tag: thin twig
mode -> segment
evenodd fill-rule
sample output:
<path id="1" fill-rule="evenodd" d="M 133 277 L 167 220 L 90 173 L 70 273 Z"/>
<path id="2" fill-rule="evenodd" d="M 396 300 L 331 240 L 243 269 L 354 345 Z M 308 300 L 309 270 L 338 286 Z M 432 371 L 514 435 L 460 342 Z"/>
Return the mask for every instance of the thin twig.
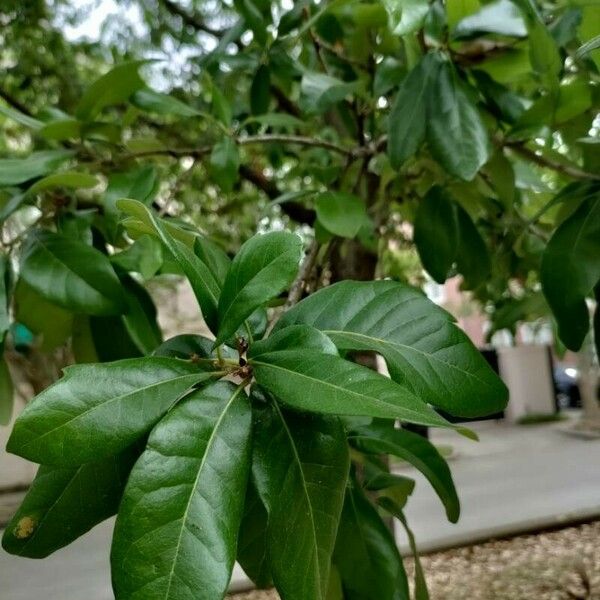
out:
<path id="1" fill-rule="evenodd" d="M 542 167 L 550 169 L 576 179 L 590 180 L 600 180 L 600 175 L 586 171 L 574 165 L 565 164 L 539 154 L 520 143 L 510 143 L 504 143 L 504 146 L 510 149 L 516 153 Z"/>

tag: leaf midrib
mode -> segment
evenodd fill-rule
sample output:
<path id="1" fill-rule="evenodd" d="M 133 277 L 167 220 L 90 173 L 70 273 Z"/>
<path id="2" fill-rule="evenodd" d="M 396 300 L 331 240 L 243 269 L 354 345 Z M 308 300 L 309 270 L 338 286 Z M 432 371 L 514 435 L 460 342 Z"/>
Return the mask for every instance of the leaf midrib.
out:
<path id="1" fill-rule="evenodd" d="M 315 382 L 342 392 L 361 398 L 367 398 L 377 404 L 386 407 L 391 407 L 408 412 L 422 418 L 422 414 L 417 412 L 413 409 L 381 401 L 374 396 L 370 396 L 353 391 L 330 383 L 323 380 L 314 378 L 289 368 L 271 363 L 254 360 L 251 362 L 255 365 L 260 365 L 281 370 L 287 373 L 291 373 L 299 377 L 307 379 L 310 381 Z M 401 387 L 407 394 L 410 394 L 417 402 L 421 402 L 419 398 Z M 453 427 L 449 424 L 438 423 L 440 427 L 444 426 Z M 439 416 L 435 411 L 431 411 L 433 415 Z M 429 407 L 424 403 L 425 411 Z"/>
<path id="2" fill-rule="evenodd" d="M 242 384 L 235 389 L 219 417 L 211 433 L 208 441 L 189 496 L 184 513 L 182 517 L 180 530 L 173 558 L 171 570 L 168 577 L 168 583 L 164 599 L 168 600 L 170 591 L 174 576 L 182 541 L 183 533 L 186 528 L 189 512 L 200 478 L 204 468 L 207 457 L 209 454 L 217 432 L 224 418 L 232 404 L 239 394 L 243 389 Z"/>
<path id="3" fill-rule="evenodd" d="M 146 391 L 162 384 L 188 378 L 193 378 L 206 373 L 200 372 L 190 374 L 182 375 L 168 379 L 162 380 L 149 385 L 138 388 L 132 392 L 128 392 L 112 398 L 102 403 L 96 404 L 91 407 L 43 434 L 28 441 L 20 445 L 19 448 L 23 449 L 43 439 L 49 435 L 71 424 L 81 418 L 98 409 L 103 408 L 112 403 L 123 399 L 131 395 Z"/>
<path id="4" fill-rule="evenodd" d="M 315 554 L 315 566 L 318 584 L 319 595 L 317 600 L 322 599 L 321 578 L 321 571 L 319 561 L 319 556 L 316 526 L 312 504 L 302 466 L 302 462 L 298 453 L 295 443 L 288 426 L 278 405 L 274 403 L 275 408 L 284 428 L 292 449 L 294 457 L 298 465 L 302 485 L 302 489 L 306 498 L 311 525 L 311 531 L 314 542 Z"/>

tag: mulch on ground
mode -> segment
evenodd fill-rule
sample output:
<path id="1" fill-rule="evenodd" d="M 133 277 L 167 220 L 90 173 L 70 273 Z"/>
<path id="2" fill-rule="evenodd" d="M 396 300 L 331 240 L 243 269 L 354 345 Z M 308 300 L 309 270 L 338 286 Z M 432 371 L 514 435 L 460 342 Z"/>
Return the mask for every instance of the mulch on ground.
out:
<path id="1" fill-rule="evenodd" d="M 422 557 L 422 562 L 427 578 L 431 600 L 600 600 L 600 521 L 595 522 L 544 533 L 518 536 L 510 539 L 494 541 L 432 554 Z M 229 600 L 278 600 L 278 595 L 271 591 L 255 591 L 231 596 Z M 412 559 L 406 559 L 406 566 L 410 574 L 413 570 Z"/>

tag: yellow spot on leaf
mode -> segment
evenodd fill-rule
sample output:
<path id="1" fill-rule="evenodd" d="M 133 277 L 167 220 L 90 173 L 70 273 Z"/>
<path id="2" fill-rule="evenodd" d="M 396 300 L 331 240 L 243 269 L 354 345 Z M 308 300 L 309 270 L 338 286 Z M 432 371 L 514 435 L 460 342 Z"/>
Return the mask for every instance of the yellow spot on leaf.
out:
<path id="1" fill-rule="evenodd" d="M 20 519 L 16 526 L 14 530 L 14 534 L 17 539 L 25 539 L 31 536 L 35 529 L 37 523 L 31 516 L 27 516 Z"/>

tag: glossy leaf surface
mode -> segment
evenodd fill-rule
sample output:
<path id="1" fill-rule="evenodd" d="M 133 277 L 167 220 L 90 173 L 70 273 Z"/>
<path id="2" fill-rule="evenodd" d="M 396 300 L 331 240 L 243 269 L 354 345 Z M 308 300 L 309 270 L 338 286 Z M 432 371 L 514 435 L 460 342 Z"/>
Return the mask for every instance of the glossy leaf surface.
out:
<path id="1" fill-rule="evenodd" d="M 111 556 L 113 585 L 116 599 L 179 600 L 185 598 L 207 600 L 222 598 L 226 592 L 235 559 L 238 530 L 242 515 L 245 491 L 250 467 L 250 452 L 251 412 L 249 402 L 242 388 L 226 382 L 221 382 L 193 393 L 166 416 L 151 433 L 146 450 L 136 464 L 129 479 L 116 523 Z"/>
<path id="2" fill-rule="evenodd" d="M 211 373 L 201 371 L 199 366 L 176 359 L 152 357 L 141 359 L 128 359 L 111 363 L 71 366 L 64 369 L 64 377 L 36 397 L 23 411 L 15 424 L 6 449 L 34 462 L 64 466 L 75 466 L 120 452 L 148 431 L 192 385 L 211 378 Z"/>
<path id="3" fill-rule="evenodd" d="M 343 429 L 336 419 L 308 416 L 284 412 L 275 403 L 255 408 L 254 429 L 253 476 L 260 496 L 268 512 L 267 544 L 273 580 L 282 600 L 325 600 L 329 577 L 330 565 L 349 467 L 349 455 Z M 290 569 L 291 564 L 302 564 L 302 569 Z"/>
<path id="4" fill-rule="evenodd" d="M 216 344 L 221 343 L 233 336 L 242 322 L 258 308 L 282 292 L 293 280 L 297 272 L 302 254 L 302 241 L 297 235 L 287 232 L 272 232 L 262 235 L 256 235 L 243 245 L 233 261 L 224 282 L 218 306 L 219 326 Z"/>
<path id="5" fill-rule="evenodd" d="M 463 331 L 458 328 L 449 314 L 426 298 L 422 293 L 407 285 L 391 281 L 359 282 L 346 281 L 338 283 L 317 292 L 294 307 L 279 321 L 276 330 L 294 323 L 308 324 L 324 332 L 340 349 L 375 351 L 385 358 L 393 379 L 407 392 L 455 415 L 475 417 L 503 410 L 507 401 L 507 389 Z"/>

